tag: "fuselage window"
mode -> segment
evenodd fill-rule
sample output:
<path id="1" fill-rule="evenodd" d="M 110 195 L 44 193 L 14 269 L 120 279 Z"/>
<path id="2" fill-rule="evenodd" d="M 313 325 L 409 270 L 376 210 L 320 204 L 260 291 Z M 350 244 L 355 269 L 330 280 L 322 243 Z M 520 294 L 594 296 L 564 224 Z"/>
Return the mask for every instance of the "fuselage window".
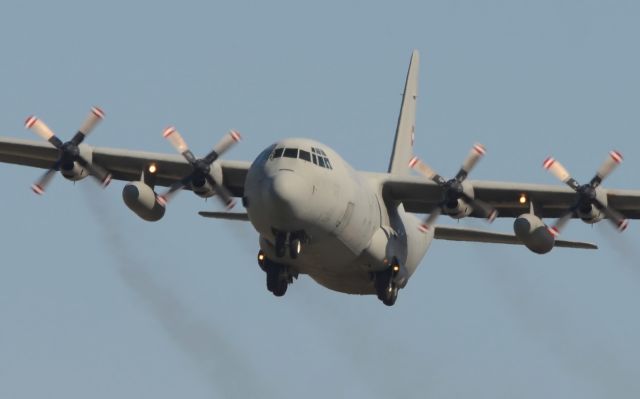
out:
<path id="1" fill-rule="evenodd" d="M 309 162 L 311 162 L 311 154 L 307 151 L 301 149 L 299 152 L 298 156 L 299 158 Z"/>
<path id="2" fill-rule="evenodd" d="M 283 156 L 286 157 L 293 158 L 297 158 L 298 154 L 298 149 L 290 148 L 286 148 L 284 151 Z"/>
<path id="3" fill-rule="evenodd" d="M 278 148 L 274 151 L 273 158 L 277 158 L 281 157 L 284 150 L 284 148 Z"/>

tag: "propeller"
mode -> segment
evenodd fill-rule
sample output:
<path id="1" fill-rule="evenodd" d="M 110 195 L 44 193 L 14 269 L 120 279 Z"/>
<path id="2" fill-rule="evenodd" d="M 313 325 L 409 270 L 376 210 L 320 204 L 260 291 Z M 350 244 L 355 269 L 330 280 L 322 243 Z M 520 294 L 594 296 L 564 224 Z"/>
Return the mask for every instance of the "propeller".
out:
<path id="1" fill-rule="evenodd" d="M 81 154 L 79 146 L 95 127 L 104 117 L 104 113 L 99 107 L 92 107 L 91 111 L 77 133 L 68 142 L 62 142 L 46 124 L 41 120 L 34 116 L 28 117 L 25 122 L 25 127 L 53 145 L 59 152 L 59 156 L 55 163 L 31 186 L 32 190 L 37 194 L 42 195 L 51 181 L 56 172 L 61 169 L 71 169 L 74 163 L 77 163 L 88 171 L 91 176 L 98 180 L 104 188 L 111 182 L 111 174 L 106 170 L 96 163 L 90 162 Z"/>
<path id="2" fill-rule="evenodd" d="M 232 130 L 220 140 L 206 156 L 198 159 L 189 148 L 182 136 L 174 127 L 169 127 L 163 132 L 163 137 L 167 139 L 171 144 L 189 163 L 192 168 L 192 172 L 170 186 L 168 190 L 162 195 L 157 198 L 160 204 L 164 206 L 182 189 L 190 185 L 202 186 L 205 182 L 209 183 L 228 210 L 235 206 L 235 201 L 228 189 L 211 174 L 211 167 L 221 155 L 231 148 L 235 144 L 241 140 L 240 134 L 236 131 Z"/>
<path id="3" fill-rule="evenodd" d="M 477 163 L 486 152 L 485 147 L 480 144 L 475 144 L 462 164 L 460 169 L 454 178 L 447 180 L 440 175 L 434 170 L 415 156 L 409 161 L 409 166 L 417 171 L 428 179 L 433 181 L 443 189 L 443 199 L 433 211 L 427 216 L 419 227 L 422 232 L 428 231 L 433 225 L 447 204 L 456 204 L 459 199 L 463 199 L 466 203 L 470 205 L 474 211 L 481 215 L 491 222 L 497 217 L 497 210 L 490 205 L 480 200 L 476 199 L 464 192 L 463 182 Z"/>
<path id="4" fill-rule="evenodd" d="M 548 228 L 549 232 L 557 237 L 571 218 L 577 215 L 578 211 L 582 210 L 589 212 L 592 205 L 602 212 L 620 232 L 624 231 L 628 226 L 628 222 L 621 213 L 610 207 L 605 204 L 597 198 L 596 190 L 601 184 L 615 169 L 623 160 L 622 154 L 617 151 L 610 151 L 608 156 L 605 160 L 589 183 L 582 185 L 572 177 L 568 170 L 558 161 L 551 157 L 546 158 L 543 163 L 543 167 L 561 181 L 573 189 L 577 194 L 577 199 L 575 204 L 567 210 L 565 214 L 559 218 L 553 226 Z"/>

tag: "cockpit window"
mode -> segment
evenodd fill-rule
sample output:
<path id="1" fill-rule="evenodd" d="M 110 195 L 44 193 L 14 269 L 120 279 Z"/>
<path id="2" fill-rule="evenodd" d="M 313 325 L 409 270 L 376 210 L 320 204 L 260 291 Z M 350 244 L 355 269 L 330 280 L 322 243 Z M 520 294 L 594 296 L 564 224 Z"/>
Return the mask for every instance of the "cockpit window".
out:
<path id="1" fill-rule="evenodd" d="M 325 164 L 328 169 L 332 169 L 332 166 L 328 158 L 324 158 Z"/>
<path id="2" fill-rule="evenodd" d="M 284 151 L 283 156 L 286 157 L 293 158 L 297 158 L 298 154 L 298 149 L 290 148 L 286 148 Z"/>
<path id="3" fill-rule="evenodd" d="M 270 157 L 272 160 L 276 158 L 286 157 L 291 158 L 298 158 L 308 162 L 314 162 L 312 163 L 321 167 L 329 169 L 333 169 L 332 165 L 324 151 L 318 148 L 312 147 L 310 152 L 305 150 L 294 148 L 282 148 L 282 147 L 274 150 Z"/>
<path id="4" fill-rule="evenodd" d="M 299 158 L 309 162 L 311 162 L 311 154 L 307 151 L 300 149 L 299 152 L 298 156 Z"/>

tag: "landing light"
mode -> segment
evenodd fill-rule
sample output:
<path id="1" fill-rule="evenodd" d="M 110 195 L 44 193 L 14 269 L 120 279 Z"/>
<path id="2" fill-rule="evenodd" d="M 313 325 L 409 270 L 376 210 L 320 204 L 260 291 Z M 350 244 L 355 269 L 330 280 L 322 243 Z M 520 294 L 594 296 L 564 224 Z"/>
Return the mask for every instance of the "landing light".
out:
<path id="1" fill-rule="evenodd" d="M 400 269 L 399 265 L 394 265 L 393 267 L 393 271 L 396 272 L 398 272 Z"/>
<path id="2" fill-rule="evenodd" d="M 519 198 L 519 203 L 523 205 L 527 203 L 527 198 L 526 194 L 522 193 Z"/>
<path id="3" fill-rule="evenodd" d="M 157 172 L 157 168 L 156 164 L 152 163 L 153 164 L 150 164 L 148 168 L 148 172 L 154 174 Z"/>
<path id="4" fill-rule="evenodd" d="M 262 253 L 261 252 L 258 256 L 258 260 L 261 261 L 263 261 L 265 259 L 265 255 Z"/>

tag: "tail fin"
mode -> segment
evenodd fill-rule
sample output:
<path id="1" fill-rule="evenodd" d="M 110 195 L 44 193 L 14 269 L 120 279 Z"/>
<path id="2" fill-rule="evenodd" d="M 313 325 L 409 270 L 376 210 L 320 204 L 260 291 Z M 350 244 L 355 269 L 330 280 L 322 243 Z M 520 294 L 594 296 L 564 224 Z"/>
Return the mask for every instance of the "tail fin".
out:
<path id="1" fill-rule="evenodd" d="M 413 154 L 413 147 L 415 124 L 415 120 L 417 93 L 419 64 L 419 54 L 417 50 L 413 50 L 411 59 L 407 75 L 399 117 L 396 132 L 393 150 L 388 172 L 392 174 L 408 174 L 410 170 L 409 166 L 409 162 Z"/>

